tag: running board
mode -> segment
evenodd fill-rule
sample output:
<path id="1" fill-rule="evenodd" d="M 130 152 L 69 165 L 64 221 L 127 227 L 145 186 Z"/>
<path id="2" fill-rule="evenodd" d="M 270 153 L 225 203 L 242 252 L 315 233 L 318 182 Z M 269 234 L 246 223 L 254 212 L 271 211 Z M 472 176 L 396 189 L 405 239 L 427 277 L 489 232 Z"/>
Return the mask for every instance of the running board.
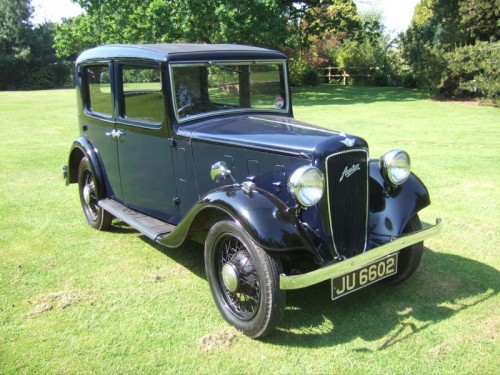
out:
<path id="1" fill-rule="evenodd" d="M 131 209 L 111 199 L 103 199 L 98 202 L 99 206 L 111 214 L 145 235 L 154 241 L 160 236 L 163 236 L 173 231 L 177 227 L 175 226 Z"/>

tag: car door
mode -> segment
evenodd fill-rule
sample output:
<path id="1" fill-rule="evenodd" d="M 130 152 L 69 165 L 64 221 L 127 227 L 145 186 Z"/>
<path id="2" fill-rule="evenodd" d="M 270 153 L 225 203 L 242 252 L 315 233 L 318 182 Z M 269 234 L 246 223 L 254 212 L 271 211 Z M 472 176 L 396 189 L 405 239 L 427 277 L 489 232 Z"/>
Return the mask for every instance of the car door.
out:
<path id="1" fill-rule="evenodd" d="M 101 61 L 82 66 L 81 70 L 79 73 L 83 81 L 83 110 L 82 132 L 87 136 L 94 146 L 98 153 L 102 164 L 105 180 L 107 195 L 121 201 L 122 193 L 118 157 L 118 145 L 114 136 L 116 131 L 115 126 L 114 114 L 115 110 L 115 102 L 113 98 L 113 92 L 114 76 L 112 73 L 112 61 Z"/>
<path id="2" fill-rule="evenodd" d="M 175 218 L 179 213 L 171 149 L 165 111 L 165 101 L 162 85 L 162 68 L 158 65 L 150 65 L 138 62 L 117 61 L 118 103 L 119 111 L 116 122 L 116 129 L 122 191 L 125 203 L 128 207 L 169 222 L 175 222 Z"/>

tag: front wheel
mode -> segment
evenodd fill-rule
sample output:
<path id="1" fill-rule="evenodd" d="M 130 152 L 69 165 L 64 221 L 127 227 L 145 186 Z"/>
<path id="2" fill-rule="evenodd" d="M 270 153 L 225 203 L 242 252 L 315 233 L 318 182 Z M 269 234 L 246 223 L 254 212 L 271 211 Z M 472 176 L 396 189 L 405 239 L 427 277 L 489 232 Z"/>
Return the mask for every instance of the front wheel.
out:
<path id="1" fill-rule="evenodd" d="M 85 156 L 80 162 L 78 172 L 78 182 L 81 205 L 89 225 L 98 230 L 105 230 L 110 227 L 112 219 L 112 215 L 99 206 L 98 203 L 99 198 L 97 192 L 97 184 L 94 173 L 87 158 Z"/>
<path id="2" fill-rule="evenodd" d="M 419 242 L 400 250 L 398 258 L 398 272 L 394 275 L 384 280 L 389 284 L 397 284 L 407 279 L 415 272 L 419 265 L 423 254 L 423 242 Z M 416 213 L 410 220 L 403 230 L 403 234 L 409 234 L 421 230 L 422 228 L 421 222 L 418 215 Z"/>
<path id="3" fill-rule="evenodd" d="M 254 338 L 259 338 L 269 333 L 281 320 L 285 305 L 285 292 L 279 288 L 279 277 L 282 272 L 281 262 L 279 258 L 267 253 L 261 248 L 255 244 L 245 231 L 232 221 L 222 221 L 215 224 L 210 231 L 205 242 L 205 265 L 207 277 L 214 300 L 223 317 L 231 324 L 248 336 Z"/>

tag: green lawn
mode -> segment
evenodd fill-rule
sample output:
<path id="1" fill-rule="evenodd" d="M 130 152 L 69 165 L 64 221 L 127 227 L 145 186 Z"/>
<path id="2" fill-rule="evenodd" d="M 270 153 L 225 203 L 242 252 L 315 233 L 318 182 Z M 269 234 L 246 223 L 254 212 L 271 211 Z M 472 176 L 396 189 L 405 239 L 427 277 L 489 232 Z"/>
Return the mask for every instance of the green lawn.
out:
<path id="1" fill-rule="evenodd" d="M 328 283 L 288 293 L 284 320 L 274 334 L 258 342 L 244 337 L 225 323 L 215 308 L 205 277 L 202 252 L 194 245 L 175 250 L 161 248 L 123 224 L 116 223 L 111 232 L 97 232 L 84 223 L 76 186 L 64 187 L 61 168 L 66 162 L 68 150 L 77 133 L 74 90 L 0 93 L 0 374 L 146 373 L 315 374 L 497 374 L 500 370 L 500 261 L 499 252 L 500 116 L 499 109 L 431 101 L 422 92 L 400 89 L 326 86 L 294 90 L 294 106 L 297 119 L 363 136 L 370 143 L 372 156 L 379 156 L 391 148 L 405 148 L 412 157 L 412 168 L 428 186 L 433 203 L 420 214 L 426 223 L 442 216 L 445 226 L 442 234 L 428 241 L 421 267 L 411 279 L 397 287 L 374 285 L 336 301 L 330 301 Z"/>

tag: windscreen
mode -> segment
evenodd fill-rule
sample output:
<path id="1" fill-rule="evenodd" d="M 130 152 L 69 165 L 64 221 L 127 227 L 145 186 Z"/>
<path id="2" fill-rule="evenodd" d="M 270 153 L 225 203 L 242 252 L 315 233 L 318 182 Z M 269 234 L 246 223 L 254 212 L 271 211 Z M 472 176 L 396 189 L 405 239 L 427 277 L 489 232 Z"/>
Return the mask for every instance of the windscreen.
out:
<path id="1" fill-rule="evenodd" d="M 179 64 L 171 65 L 172 87 L 175 108 L 177 119 L 181 122 L 194 118 L 213 115 L 223 112 L 261 111 L 280 112 L 287 112 L 288 104 L 285 66 L 284 62 L 238 62 L 236 63 L 227 63 Z"/>

